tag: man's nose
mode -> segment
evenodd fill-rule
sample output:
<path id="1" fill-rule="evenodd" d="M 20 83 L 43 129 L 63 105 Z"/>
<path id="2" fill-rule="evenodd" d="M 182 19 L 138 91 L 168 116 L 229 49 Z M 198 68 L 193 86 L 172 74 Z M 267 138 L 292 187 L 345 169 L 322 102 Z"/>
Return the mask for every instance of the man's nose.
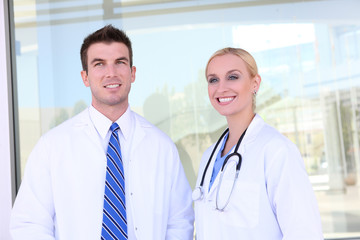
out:
<path id="1" fill-rule="evenodd" d="M 106 74 L 108 77 L 112 77 L 112 76 L 116 75 L 116 66 L 113 64 L 108 64 L 106 70 Z"/>

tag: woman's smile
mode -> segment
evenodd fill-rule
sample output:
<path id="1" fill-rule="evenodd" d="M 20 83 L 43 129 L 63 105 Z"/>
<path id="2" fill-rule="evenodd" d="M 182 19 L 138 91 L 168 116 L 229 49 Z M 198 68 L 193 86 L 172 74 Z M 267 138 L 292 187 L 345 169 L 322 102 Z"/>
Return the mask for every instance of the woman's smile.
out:
<path id="1" fill-rule="evenodd" d="M 234 97 L 221 97 L 217 98 L 218 102 L 221 103 L 228 103 L 234 100 L 236 98 Z"/>

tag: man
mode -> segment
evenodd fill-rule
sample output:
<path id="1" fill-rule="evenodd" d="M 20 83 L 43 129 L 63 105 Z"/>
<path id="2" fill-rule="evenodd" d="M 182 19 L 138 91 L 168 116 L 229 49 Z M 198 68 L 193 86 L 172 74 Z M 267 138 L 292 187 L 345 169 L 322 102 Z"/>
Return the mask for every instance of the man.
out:
<path id="1" fill-rule="evenodd" d="M 131 85 L 134 81 L 136 69 L 133 65 L 131 42 L 124 32 L 109 25 L 86 37 L 80 50 L 83 69 L 81 75 L 85 86 L 90 87 L 92 98 L 91 106 L 78 115 L 51 130 L 40 139 L 29 158 L 21 186 L 13 208 L 11 223 L 11 232 L 14 240 L 21 239 L 62 239 L 66 240 L 117 239 L 157 240 L 164 239 L 193 239 L 193 213 L 190 187 L 186 178 L 175 146 L 168 137 L 140 116 L 130 110 L 128 100 Z"/>

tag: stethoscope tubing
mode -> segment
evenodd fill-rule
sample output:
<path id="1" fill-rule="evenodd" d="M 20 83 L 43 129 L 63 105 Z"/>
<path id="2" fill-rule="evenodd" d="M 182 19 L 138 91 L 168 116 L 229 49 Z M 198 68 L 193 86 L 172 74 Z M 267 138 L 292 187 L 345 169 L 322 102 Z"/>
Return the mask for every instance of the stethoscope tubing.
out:
<path id="1" fill-rule="evenodd" d="M 210 156 L 206 166 L 203 173 L 201 181 L 199 186 L 202 187 L 203 187 L 204 181 L 207 171 L 212 159 L 215 152 L 221 141 L 228 132 L 229 130 L 229 128 L 227 128 L 223 133 L 215 145 L 215 146 Z M 224 162 L 225 163 L 226 159 Z M 222 168 L 223 170 L 223 167 Z"/>
<path id="2" fill-rule="evenodd" d="M 221 141 L 224 137 L 229 131 L 229 128 L 227 128 L 220 137 L 219 139 L 215 145 L 213 150 L 211 154 L 203 172 L 201 181 L 198 187 L 194 190 L 193 195 L 193 200 L 197 200 L 202 199 L 203 195 L 203 190 L 204 180 L 212 159 Z M 221 176 L 220 176 L 222 179 L 222 174 L 225 166 L 230 158 L 234 156 L 237 156 L 239 160 L 236 166 L 236 177 L 234 181 L 237 179 L 241 166 L 242 161 L 242 157 L 241 156 L 238 152 L 239 147 L 245 134 L 247 130 L 246 128 L 245 130 L 239 139 L 235 147 L 234 152 L 228 155 L 225 159 L 221 169 Z"/>
<path id="3" fill-rule="evenodd" d="M 241 165 L 241 160 L 242 162 L 241 155 L 239 154 L 233 154 L 238 157 L 239 161 L 237 164 L 235 176 L 230 193 L 228 198 L 227 199 L 226 203 L 221 207 L 220 208 L 218 203 L 219 201 L 219 195 L 220 187 L 217 188 L 216 199 L 216 210 L 223 212 L 225 208 L 228 204 L 230 200 L 230 196 L 231 196 L 235 186 L 235 183 L 237 179 L 239 174 L 240 168 L 238 168 L 239 165 Z M 224 171 L 222 167 L 222 170 L 219 181 L 219 186 L 221 185 Z M 227 164 L 225 165 L 223 165 L 223 167 L 225 166 L 225 169 L 228 165 Z M 230 160 L 230 157 L 229 158 Z M 239 163 L 240 161 L 240 164 Z"/>

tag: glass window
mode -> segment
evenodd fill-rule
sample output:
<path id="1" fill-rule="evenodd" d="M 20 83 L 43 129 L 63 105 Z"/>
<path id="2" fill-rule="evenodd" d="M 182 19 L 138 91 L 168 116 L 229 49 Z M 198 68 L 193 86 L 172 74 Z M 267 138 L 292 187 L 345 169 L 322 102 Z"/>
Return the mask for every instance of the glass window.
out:
<path id="1" fill-rule="evenodd" d="M 83 39 L 91 32 L 107 24 L 112 24 L 125 30 L 133 41 L 134 64 L 137 68 L 137 75 L 130 94 L 130 104 L 133 110 L 144 116 L 170 136 L 177 146 L 190 184 L 194 187 L 202 152 L 215 141 L 226 126 L 226 120 L 214 111 L 208 99 L 204 70 L 207 60 L 214 51 L 227 46 L 241 47 L 251 52 L 257 61 L 262 79 L 261 87 L 257 99 L 257 112 L 270 124 L 278 129 L 298 146 L 302 154 L 319 203 L 325 238 L 360 237 L 360 152 L 359 148 L 360 126 L 360 23 L 360 2 L 351 0 L 305 1 L 230 1 L 211 0 L 195 1 L 79 1 L 14 0 L 17 78 L 19 111 L 19 134 L 21 170 L 23 169 L 30 152 L 41 135 L 53 127 L 80 112 L 90 104 L 90 91 L 83 85 L 80 75 L 81 67 L 79 51 Z"/>

